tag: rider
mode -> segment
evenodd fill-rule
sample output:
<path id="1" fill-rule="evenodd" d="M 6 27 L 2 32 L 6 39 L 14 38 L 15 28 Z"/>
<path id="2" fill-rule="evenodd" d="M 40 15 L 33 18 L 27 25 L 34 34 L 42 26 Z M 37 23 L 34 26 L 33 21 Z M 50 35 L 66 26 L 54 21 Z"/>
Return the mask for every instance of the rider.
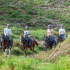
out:
<path id="1" fill-rule="evenodd" d="M 50 23 L 48 26 L 47 33 L 47 37 L 52 36 L 53 43 L 53 47 L 56 47 L 56 41 L 54 36 L 53 35 L 54 30 L 52 29 L 52 25 Z"/>
<path id="2" fill-rule="evenodd" d="M 65 35 L 65 31 L 64 26 L 65 25 L 61 24 L 61 28 L 59 30 L 59 35 L 63 37 L 65 38 L 63 39 L 66 39 Z"/>
<path id="3" fill-rule="evenodd" d="M 9 40 L 13 42 L 12 37 L 11 39 L 12 30 L 10 28 L 10 24 L 7 24 L 7 28 L 4 29 L 4 35 L 9 37 Z M 2 38 L 1 41 L 1 46 L 0 46 L 2 49 Z M 8 47 L 11 48 L 11 46 Z"/>
<path id="4" fill-rule="evenodd" d="M 8 37 L 9 37 L 10 44 L 9 47 L 9 56 L 11 56 L 11 48 L 13 44 L 13 39 L 11 38 L 12 32 L 12 30 L 10 28 L 10 24 L 7 24 L 7 28 L 4 29 L 4 35 Z M 4 58 L 5 57 L 7 53 L 7 49 L 6 47 L 4 54 Z"/>
<path id="5" fill-rule="evenodd" d="M 24 37 L 27 38 L 28 38 L 29 46 L 33 45 L 32 44 L 32 40 L 30 36 L 30 31 L 28 26 L 25 26 L 26 31 L 25 29 L 24 33 Z"/>
<path id="6" fill-rule="evenodd" d="M 11 41 L 11 46 L 10 44 L 9 49 L 11 49 L 13 40 L 12 40 L 11 36 L 12 34 L 12 30 L 10 28 L 10 24 L 7 24 L 7 28 L 4 29 L 4 35 L 9 37 L 10 43 Z"/>

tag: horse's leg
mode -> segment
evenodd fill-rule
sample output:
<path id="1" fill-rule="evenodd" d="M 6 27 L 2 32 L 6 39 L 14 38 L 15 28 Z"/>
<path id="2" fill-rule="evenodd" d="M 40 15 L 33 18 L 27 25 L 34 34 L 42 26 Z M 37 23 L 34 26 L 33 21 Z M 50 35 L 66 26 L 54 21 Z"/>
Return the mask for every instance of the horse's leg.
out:
<path id="1" fill-rule="evenodd" d="M 4 49 L 4 57 L 6 57 L 7 53 L 7 49 Z"/>
<path id="2" fill-rule="evenodd" d="M 33 47 L 33 52 L 34 50 L 34 45 Z"/>
<path id="3" fill-rule="evenodd" d="M 26 58 L 26 47 L 24 50 L 25 56 Z"/>
<path id="4" fill-rule="evenodd" d="M 4 58 L 5 56 L 5 48 L 4 50 Z"/>
<path id="5" fill-rule="evenodd" d="M 32 52 L 32 56 L 33 54 L 33 48 L 30 48 Z"/>
<path id="6" fill-rule="evenodd" d="M 11 49 L 9 49 L 9 57 L 11 57 Z"/>
<path id="7" fill-rule="evenodd" d="M 34 47 L 35 45 L 33 43 L 32 48 L 33 46 L 33 50 L 34 52 Z"/>

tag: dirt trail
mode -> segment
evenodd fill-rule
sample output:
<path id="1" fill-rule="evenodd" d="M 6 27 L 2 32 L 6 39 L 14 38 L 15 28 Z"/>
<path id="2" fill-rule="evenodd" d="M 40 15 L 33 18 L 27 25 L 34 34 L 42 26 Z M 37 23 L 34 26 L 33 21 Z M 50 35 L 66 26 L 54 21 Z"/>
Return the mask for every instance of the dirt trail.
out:
<path id="1" fill-rule="evenodd" d="M 39 45 L 43 45 L 44 43 L 44 41 L 39 41 L 39 43 L 38 41 Z"/>

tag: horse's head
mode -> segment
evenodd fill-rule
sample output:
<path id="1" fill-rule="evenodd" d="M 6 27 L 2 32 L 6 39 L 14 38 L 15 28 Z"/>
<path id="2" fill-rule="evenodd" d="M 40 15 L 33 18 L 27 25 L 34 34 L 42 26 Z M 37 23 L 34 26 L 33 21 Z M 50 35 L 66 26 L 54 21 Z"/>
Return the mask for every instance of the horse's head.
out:
<path id="1" fill-rule="evenodd" d="M 9 41 L 9 37 L 4 35 L 5 34 L 1 34 L 2 36 L 1 37 L 2 41 L 4 41 L 8 42 Z"/>
<path id="2" fill-rule="evenodd" d="M 53 40 L 52 36 L 48 36 L 50 37 L 48 38 L 50 42 L 53 42 Z"/>
<path id="3" fill-rule="evenodd" d="M 23 43 L 25 43 L 25 39 L 22 34 L 21 36 L 20 34 L 20 41 Z"/>
<path id="4" fill-rule="evenodd" d="M 48 37 L 46 36 L 44 36 L 44 41 L 46 41 L 47 43 Z"/>
<path id="5" fill-rule="evenodd" d="M 5 40 L 5 35 L 3 34 L 1 34 L 1 39 L 4 40 Z"/>

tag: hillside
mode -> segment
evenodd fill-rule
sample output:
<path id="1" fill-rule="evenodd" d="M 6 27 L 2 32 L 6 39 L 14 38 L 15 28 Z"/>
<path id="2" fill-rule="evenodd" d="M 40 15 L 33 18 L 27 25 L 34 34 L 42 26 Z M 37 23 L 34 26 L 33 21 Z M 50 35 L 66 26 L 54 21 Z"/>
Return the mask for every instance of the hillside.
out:
<path id="1" fill-rule="evenodd" d="M 0 49 L 0 70 L 70 70 L 70 37 L 68 37 L 65 41 L 61 43 L 61 47 L 59 47 L 60 43 L 58 44 L 56 48 L 51 48 L 53 49 L 49 50 L 46 51 L 43 44 L 44 40 L 44 35 L 46 35 L 46 29 L 48 24 L 52 24 L 52 25 L 54 29 L 54 32 L 55 38 L 58 34 L 58 30 L 60 26 L 60 24 L 64 24 L 64 26 L 66 30 L 66 35 L 68 35 L 70 31 L 70 0 L 0 0 L 0 37 L 1 39 L 1 34 L 3 34 L 4 27 L 5 28 L 8 23 L 11 24 L 11 28 L 13 33 L 12 35 L 13 41 L 14 39 L 14 44 L 11 51 L 11 58 L 8 57 L 8 54 L 6 58 L 3 58 L 3 49 Z M 36 46 L 34 50 L 34 54 L 32 57 L 31 50 L 27 50 L 27 57 L 24 56 L 24 52 L 21 48 L 20 46 L 20 42 L 19 37 L 21 33 L 23 36 L 23 33 L 25 29 L 25 25 L 28 25 L 31 32 L 31 37 L 33 37 L 36 41 L 40 43 L 38 47 Z"/>
<path id="2" fill-rule="evenodd" d="M 70 37 L 68 37 L 65 41 L 57 46 L 55 50 L 51 53 L 47 59 L 47 60 L 51 60 L 59 58 L 61 56 L 66 57 L 64 56 L 69 56 L 70 58 L 70 43 L 69 45 L 70 41 Z M 59 48 L 59 46 L 60 46 L 60 47 Z"/>
<path id="3" fill-rule="evenodd" d="M 64 24 L 66 29 L 68 30 L 66 31 L 70 30 L 69 28 L 70 18 L 70 13 L 69 15 L 70 9 L 70 1 L 68 0 L 61 0 L 63 1 L 59 0 L 60 1 L 56 0 L 51 1 L 53 0 L 42 0 L 44 1 L 40 0 L 34 0 L 36 1 L 32 0 L 0 0 L 0 21 L 3 21 L 7 23 L 13 23 L 11 24 L 15 23 L 19 23 L 23 25 L 23 28 L 27 23 L 29 26 L 36 27 L 36 24 L 38 28 L 44 29 L 46 25 L 50 24 L 48 23 L 54 24 L 56 24 L 52 26 L 56 27 L 56 26 L 58 27 L 57 23 L 58 24 Z M 44 25 L 43 26 L 43 27 L 40 26 Z"/>

